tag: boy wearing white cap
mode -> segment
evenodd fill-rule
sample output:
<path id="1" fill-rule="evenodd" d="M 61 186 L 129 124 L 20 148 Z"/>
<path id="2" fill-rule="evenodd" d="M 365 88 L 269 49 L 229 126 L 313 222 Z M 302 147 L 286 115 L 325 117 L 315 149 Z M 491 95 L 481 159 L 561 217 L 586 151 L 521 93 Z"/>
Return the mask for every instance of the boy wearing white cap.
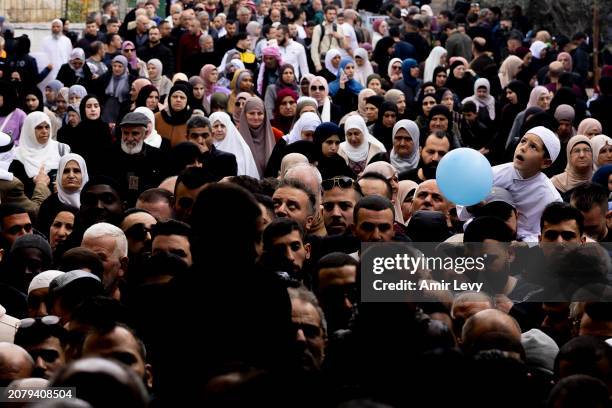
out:
<path id="1" fill-rule="evenodd" d="M 513 161 L 493 167 L 493 185 L 509 190 L 519 215 L 518 220 L 517 237 L 527 242 L 538 242 L 540 218 L 545 207 L 552 202 L 563 200 L 550 180 L 542 171 L 550 166 L 557 158 L 561 148 L 559 139 L 552 131 L 542 126 L 538 126 L 527 131 L 518 144 L 515 151 Z"/>

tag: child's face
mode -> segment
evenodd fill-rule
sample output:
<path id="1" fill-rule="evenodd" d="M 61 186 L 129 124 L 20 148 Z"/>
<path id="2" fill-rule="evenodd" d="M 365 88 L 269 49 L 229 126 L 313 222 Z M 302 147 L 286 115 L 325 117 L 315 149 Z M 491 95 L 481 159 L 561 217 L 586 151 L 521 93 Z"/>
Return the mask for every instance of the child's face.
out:
<path id="1" fill-rule="evenodd" d="M 552 163 L 550 159 L 544 157 L 545 153 L 544 145 L 540 137 L 534 134 L 527 133 L 522 138 L 516 148 L 515 151 L 513 162 L 514 167 L 519 171 L 524 178 L 528 178 L 535 175 L 540 171 L 548 167 Z"/>

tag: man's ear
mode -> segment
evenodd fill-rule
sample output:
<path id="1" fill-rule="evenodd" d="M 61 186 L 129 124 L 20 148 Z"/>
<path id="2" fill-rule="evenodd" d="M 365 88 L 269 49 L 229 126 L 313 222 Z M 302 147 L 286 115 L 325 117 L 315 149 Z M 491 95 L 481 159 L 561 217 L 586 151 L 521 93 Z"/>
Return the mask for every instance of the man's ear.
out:
<path id="1" fill-rule="evenodd" d="M 304 248 L 306 252 L 306 258 L 307 260 L 310 259 L 311 251 L 311 245 L 310 243 L 306 243 L 305 245 L 304 243 Z"/>
<path id="2" fill-rule="evenodd" d="M 516 258 L 516 253 L 515 249 L 512 245 L 508 245 L 507 250 L 507 255 L 506 257 L 507 263 L 513 263 Z"/>
<path id="3" fill-rule="evenodd" d="M 306 218 L 305 230 L 308 231 L 310 231 L 310 229 L 314 220 L 314 216 L 311 215 Z"/>
<path id="4" fill-rule="evenodd" d="M 0 249 L 0 261 L 1 263 L 3 259 L 5 254 L 5 250 L 1 248 Z"/>
<path id="5" fill-rule="evenodd" d="M 145 364 L 145 373 L 144 377 L 145 385 L 148 389 L 152 389 L 153 387 L 153 372 L 151 364 Z"/>
<path id="6" fill-rule="evenodd" d="M 543 170 L 551 166 L 553 162 L 552 159 L 548 158 L 544 158 L 540 168 Z"/>
<path id="7" fill-rule="evenodd" d="M 121 258 L 120 261 L 121 266 L 120 267 L 120 271 L 119 276 L 124 277 L 128 270 L 128 266 L 129 260 L 127 256 Z"/>

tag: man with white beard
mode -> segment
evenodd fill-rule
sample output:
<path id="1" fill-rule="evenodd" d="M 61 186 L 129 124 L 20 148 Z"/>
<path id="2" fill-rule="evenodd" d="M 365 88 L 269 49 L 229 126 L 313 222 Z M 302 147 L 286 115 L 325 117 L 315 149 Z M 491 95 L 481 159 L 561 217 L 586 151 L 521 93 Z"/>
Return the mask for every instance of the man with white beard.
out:
<path id="1" fill-rule="evenodd" d="M 126 200 L 129 207 L 134 206 L 136 200 L 140 193 L 150 188 L 157 187 L 166 175 L 164 170 L 165 156 L 160 149 L 154 147 L 144 143 L 149 118 L 141 112 L 132 112 L 125 115 L 120 124 L 121 132 L 121 145 L 116 147 L 108 154 L 109 159 L 101 173 L 109 175 L 119 182 L 122 188 L 122 195 Z"/>
<path id="2" fill-rule="evenodd" d="M 68 62 L 72 48 L 71 40 L 63 34 L 63 22 L 59 19 L 54 19 L 51 24 L 51 35 L 46 37 L 43 41 L 42 46 L 42 51 L 46 54 L 49 59 L 49 63 L 52 65 L 52 69 L 50 73 L 40 85 L 44 87 L 48 81 L 55 79 L 61 66 Z"/>

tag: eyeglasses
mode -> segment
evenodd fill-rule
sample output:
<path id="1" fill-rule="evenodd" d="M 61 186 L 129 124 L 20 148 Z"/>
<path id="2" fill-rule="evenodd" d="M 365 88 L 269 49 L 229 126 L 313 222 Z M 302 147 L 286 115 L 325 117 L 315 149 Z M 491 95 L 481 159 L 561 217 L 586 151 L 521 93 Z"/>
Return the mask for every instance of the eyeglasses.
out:
<path id="1" fill-rule="evenodd" d="M 355 182 L 352 178 L 343 176 L 339 177 L 336 177 L 322 181 L 322 187 L 324 191 L 330 190 L 337 186 L 343 189 L 352 188 Z"/>
<path id="2" fill-rule="evenodd" d="M 60 320 L 59 316 L 50 315 L 45 316 L 33 318 L 25 318 L 20 321 L 19 329 L 25 329 L 31 327 L 36 324 L 42 324 L 46 326 L 50 326 L 58 324 Z"/>
<path id="3" fill-rule="evenodd" d="M 11 235 L 15 235 L 23 231 L 26 233 L 30 233 L 31 232 L 33 228 L 32 224 L 26 224 L 24 225 L 15 225 L 11 227 L 6 230 L 7 234 Z"/>
<path id="4" fill-rule="evenodd" d="M 392 66 L 392 69 L 396 70 L 400 70 L 401 68 L 401 66 L 394 66 L 396 65 Z"/>
<path id="5" fill-rule="evenodd" d="M 141 223 L 137 223 L 128 228 L 125 232 L 126 237 L 130 238 L 137 241 L 146 241 L 147 235 L 151 232 L 151 228 L 147 227 Z"/>
<path id="6" fill-rule="evenodd" d="M 315 86 L 311 86 L 310 89 L 312 91 L 325 91 L 325 87 L 323 86 L 318 86 L 320 87 Z"/>

